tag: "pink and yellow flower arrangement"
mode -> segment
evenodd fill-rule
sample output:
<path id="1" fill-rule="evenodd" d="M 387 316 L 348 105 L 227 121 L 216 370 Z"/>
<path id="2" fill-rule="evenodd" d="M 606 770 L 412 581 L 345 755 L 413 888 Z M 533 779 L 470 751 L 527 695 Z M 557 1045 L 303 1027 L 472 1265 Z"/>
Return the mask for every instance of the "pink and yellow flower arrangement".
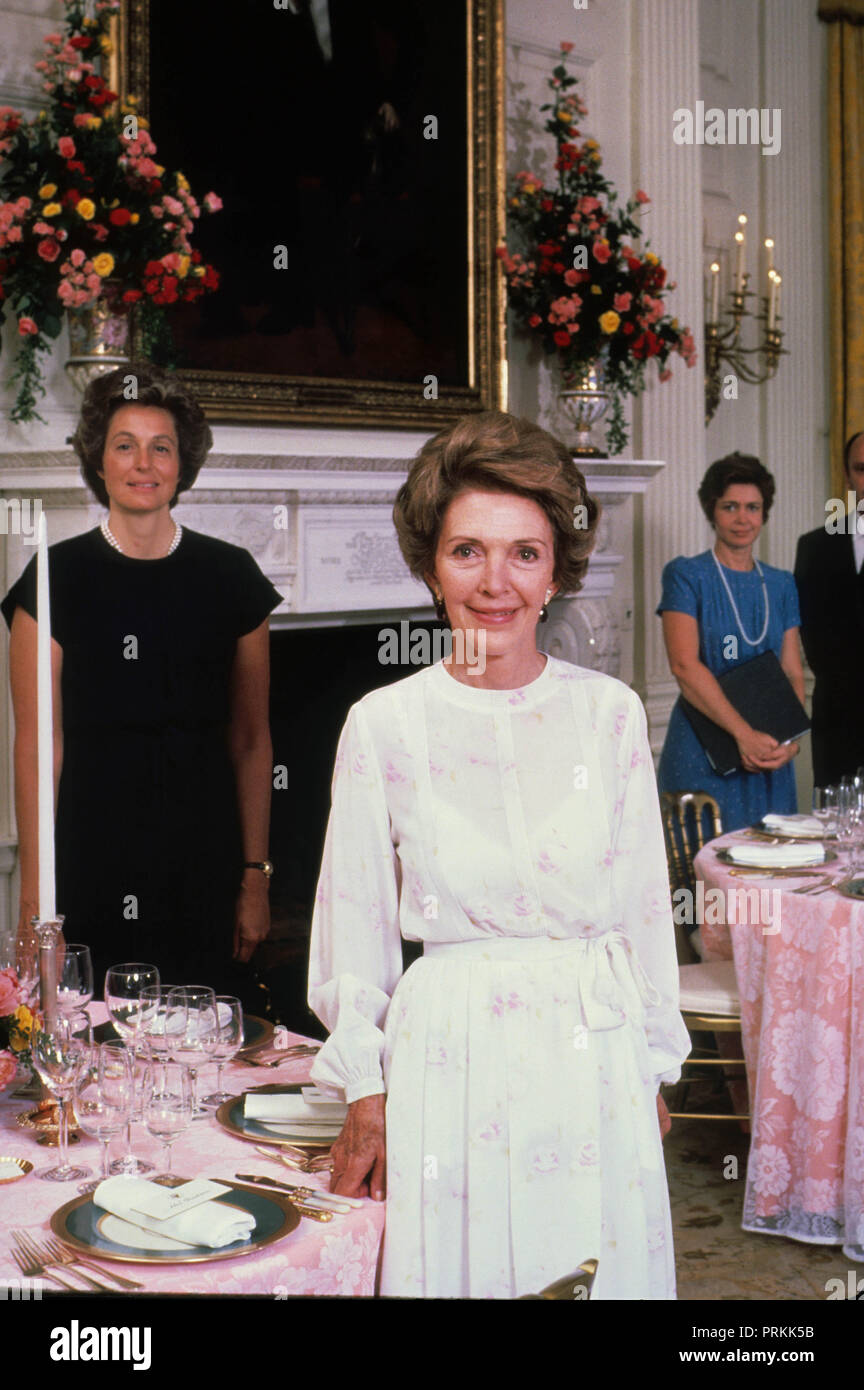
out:
<path id="1" fill-rule="evenodd" d="M 692 367 L 697 359 L 692 333 L 665 313 L 664 296 L 676 286 L 667 282 L 667 270 L 647 244 L 640 250 L 641 228 L 634 215 L 651 199 L 641 189 L 621 208 L 615 191 L 600 171 L 602 160 L 597 141 L 585 138 L 578 127 L 588 110 L 574 90 L 578 80 L 567 72 L 566 56 L 574 45 L 562 42 L 560 59 L 547 83 L 553 98 L 539 108 L 547 114 L 544 129 L 555 138 L 557 186 L 550 188 L 528 170 L 518 172 L 508 188 L 508 243 L 497 251 L 506 277 L 509 303 L 518 327 L 557 359 L 566 386 L 590 364 L 600 364 L 612 404 L 606 439 L 610 454 L 620 453 L 627 443 L 622 400 L 644 390 L 647 363 L 656 358 L 661 382 L 672 376 L 667 360 L 676 352 Z"/>
<path id="2" fill-rule="evenodd" d="M 36 64 L 47 97 L 46 108 L 29 122 L 10 106 L 0 107 L 0 325 L 8 311 L 17 323 L 17 361 L 12 380 L 19 387 L 10 418 L 23 422 L 37 418 L 36 397 L 44 393 L 40 356 L 61 331 L 64 310 L 86 309 L 103 299 L 115 313 L 136 312 L 145 353 L 170 358 L 171 335 L 166 316 L 173 305 L 190 302 L 219 287 L 219 275 L 190 243 L 200 212 L 218 212 L 222 202 L 212 191 L 199 204 L 182 172 L 169 172 L 156 161 L 157 150 L 133 96 L 122 104 L 100 71 L 111 50 L 109 24 L 120 0 L 96 0 L 94 17 L 87 17 L 82 0 L 64 0 L 65 32 L 46 35 L 46 57 Z"/>
<path id="3" fill-rule="evenodd" d="M 13 968 L 0 969 L 0 1092 L 9 1086 L 15 1079 L 20 1061 L 28 1059 L 31 1033 L 34 1016 L 28 1005 L 27 995 Z"/>

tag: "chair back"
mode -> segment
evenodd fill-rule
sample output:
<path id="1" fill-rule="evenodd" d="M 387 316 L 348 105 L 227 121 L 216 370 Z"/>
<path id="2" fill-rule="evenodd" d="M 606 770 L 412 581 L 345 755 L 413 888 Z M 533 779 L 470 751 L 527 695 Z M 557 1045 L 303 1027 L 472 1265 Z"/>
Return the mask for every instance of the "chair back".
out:
<path id="1" fill-rule="evenodd" d="M 662 792 L 660 799 L 671 891 L 686 887 L 691 891 L 695 890 L 694 857 L 708 840 L 716 838 L 723 833 L 720 807 L 713 797 L 702 791 Z M 709 834 L 705 833 L 706 824 Z"/>

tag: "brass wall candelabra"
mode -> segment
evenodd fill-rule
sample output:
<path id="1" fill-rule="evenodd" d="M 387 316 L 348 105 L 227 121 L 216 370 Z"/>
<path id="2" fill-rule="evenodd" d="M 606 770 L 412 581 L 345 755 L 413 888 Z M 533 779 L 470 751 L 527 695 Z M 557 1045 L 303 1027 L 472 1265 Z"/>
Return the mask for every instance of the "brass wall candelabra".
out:
<path id="1" fill-rule="evenodd" d="M 738 218 L 739 228 L 734 237 L 736 253 L 734 287 L 727 296 L 728 304 L 725 316 L 721 321 L 719 301 L 719 285 L 720 267 L 717 261 L 712 262 L 706 291 L 705 338 L 705 370 L 706 426 L 711 422 L 723 394 L 724 377 L 731 375 L 751 385 L 761 385 L 775 375 L 781 355 L 788 355 L 782 345 L 780 306 L 782 278 L 773 266 L 774 241 L 768 237 L 764 243 L 767 260 L 766 294 L 760 296 L 748 289 L 750 275 L 744 268 L 746 215 L 742 214 Z M 743 321 L 750 317 L 758 327 L 760 339 L 754 347 L 744 347 L 741 341 Z M 754 299 L 762 308 L 757 314 L 746 303 Z"/>

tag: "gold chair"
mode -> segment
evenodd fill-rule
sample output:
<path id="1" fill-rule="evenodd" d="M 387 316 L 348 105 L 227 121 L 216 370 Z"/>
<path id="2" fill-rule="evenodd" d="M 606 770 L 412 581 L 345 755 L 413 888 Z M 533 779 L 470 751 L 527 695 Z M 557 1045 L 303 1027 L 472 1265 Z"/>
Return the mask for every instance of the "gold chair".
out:
<path id="1" fill-rule="evenodd" d="M 522 1295 L 521 1299 L 533 1300 L 574 1301 L 587 1301 L 590 1296 L 598 1265 L 597 1259 L 585 1260 L 575 1272 L 556 1281 L 537 1293 Z"/>
<path id="2" fill-rule="evenodd" d="M 728 1073 L 730 1068 L 745 1069 L 743 1056 L 723 1055 L 723 1050 L 695 1041 L 694 1035 L 709 1033 L 716 1037 L 741 1033 L 740 1000 L 733 961 L 698 962 L 685 933 L 676 931 L 679 964 L 680 1006 L 683 1019 L 693 1041 L 693 1051 L 682 1065 L 682 1078 L 678 1085 L 687 1088 L 695 1078 L 683 1075 L 686 1068 L 723 1067 L 726 1081 L 736 1079 Z M 671 892 L 683 889 L 695 894 L 694 856 L 707 843 L 704 831 L 706 818 L 710 821 L 710 840 L 723 833 L 719 805 L 713 797 L 701 791 L 664 792 L 660 797 Z M 672 1118 L 697 1118 L 715 1120 L 747 1120 L 748 1114 L 721 1114 L 702 1111 L 669 1111 Z"/>

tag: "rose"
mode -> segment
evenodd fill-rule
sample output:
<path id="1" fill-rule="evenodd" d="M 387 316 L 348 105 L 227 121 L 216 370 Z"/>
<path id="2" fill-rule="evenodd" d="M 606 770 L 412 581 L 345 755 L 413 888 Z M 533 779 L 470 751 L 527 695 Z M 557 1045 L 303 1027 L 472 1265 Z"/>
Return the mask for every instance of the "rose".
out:
<path id="1" fill-rule="evenodd" d="M 52 183 L 45 183 L 38 191 L 38 196 L 49 201 L 57 191 L 57 185 Z"/>
<path id="2" fill-rule="evenodd" d="M 13 1082 L 17 1074 L 17 1061 L 13 1055 L 7 1051 L 2 1051 L 0 1054 L 0 1090 L 3 1090 Z"/>
<path id="3" fill-rule="evenodd" d="M 115 265 L 115 261 L 113 256 L 106 252 L 98 255 L 93 259 L 93 268 L 98 277 L 105 278 L 110 275 L 113 270 Z"/>
<path id="4" fill-rule="evenodd" d="M 573 42 L 567 41 L 560 41 L 560 49 L 562 53 L 567 53 L 571 52 L 574 46 Z"/>
<path id="5" fill-rule="evenodd" d="M 35 335 L 39 332 L 38 327 L 34 320 L 27 315 L 18 320 L 18 330 L 20 336 L 25 337 Z"/>
<path id="6" fill-rule="evenodd" d="M 611 334 L 616 331 L 620 323 L 620 316 L 613 310 L 609 310 L 600 316 L 598 322 L 602 331 L 607 334 Z"/>
<path id="7" fill-rule="evenodd" d="M 595 241 L 592 249 L 595 259 L 602 264 L 608 262 L 611 256 L 611 251 L 607 241 L 605 239 Z"/>
<path id="8" fill-rule="evenodd" d="M 88 221 L 92 219 L 95 214 L 96 208 L 94 202 L 88 198 L 81 198 L 77 203 L 76 210 L 83 219 Z"/>
<path id="9" fill-rule="evenodd" d="M 109 215 L 109 221 L 116 226 L 124 226 L 130 221 L 131 217 L 129 210 L 122 207 L 118 207 L 111 211 Z"/>
<path id="10" fill-rule="evenodd" d="M 613 299 L 613 307 L 619 313 L 625 313 L 630 309 L 632 301 L 632 294 L 630 291 L 616 294 Z"/>
<path id="11" fill-rule="evenodd" d="M 47 262 L 52 262 L 57 259 L 60 252 L 60 247 L 58 242 L 52 238 L 45 238 L 38 243 L 37 248 L 38 255 Z"/>
<path id="12" fill-rule="evenodd" d="M 210 213 L 215 213 L 222 209 L 223 205 L 222 199 L 218 195 L 211 191 L 206 194 L 203 201 L 204 208 Z"/>
<path id="13" fill-rule="evenodd" d="M 651 201 L 649 196 L 642 190 L 638 189 L 635 194 L 636 201 L 643 204 Z"/>
<path id="14" fill-rule="evenodd" d="M 14 969 L 8 967 L 0 971 L 0 1018 L 13 1014 L 21 1002 L 21 993 L 18 978 Z"/>
<path id="15" fill-rule="evenodd" d="M 76 154 L 76 148 L 74 140 L 68 136 L 62 136 L 58 142 L 58 149 L 61 155 L 67 160 L 74 159 Z"/>
<path id="16" fill-rule="evenodd" d="M 555 332 L 553 336 L 556 346 L 563 348 L 569 346 L 570 340 L 570 335 L 567 331 L 559 329 Z"/>

